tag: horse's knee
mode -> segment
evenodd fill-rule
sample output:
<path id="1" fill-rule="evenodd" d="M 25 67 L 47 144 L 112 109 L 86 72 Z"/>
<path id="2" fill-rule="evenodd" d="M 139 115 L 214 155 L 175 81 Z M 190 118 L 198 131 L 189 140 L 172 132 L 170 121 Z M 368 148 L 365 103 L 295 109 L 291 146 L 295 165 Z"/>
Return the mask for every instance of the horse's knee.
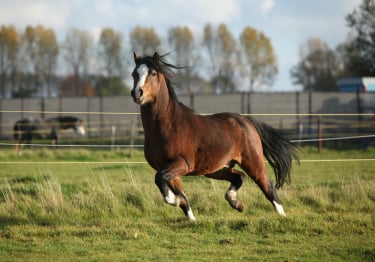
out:
<path id="1" fill-rule="evenodd" d="M 164 196 L 170 195 L 171 194 L 177 194 L 173 182 L 172 185 L 169 179 L 168 181 L 165 177 L 165 172 L 161 171 L 159 172 L 157 172 L 155 176 L 155 184 L 156 184 L 163 195 Z"/>

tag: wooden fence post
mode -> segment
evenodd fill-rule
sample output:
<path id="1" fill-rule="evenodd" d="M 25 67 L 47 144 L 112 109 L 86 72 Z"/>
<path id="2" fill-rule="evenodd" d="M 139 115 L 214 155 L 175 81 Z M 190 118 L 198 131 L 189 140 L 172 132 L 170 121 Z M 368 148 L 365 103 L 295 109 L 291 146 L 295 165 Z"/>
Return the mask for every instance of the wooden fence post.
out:
<path id="1" fill-rule="evenodd" d="M 250 114 L 251 114 L 251 91 L 247 92 L 247 113 Z"/>
<path id="2" fill-rule="evenodd" d="M 87 96 L 86 112 L 87 126 L 87 135 L 89 139 L 91 136 L 91 131 L 90 133 L 91 125 L 91 113 L 90 115 L 91 109 L 91 101 L 90 96 Z"/>
<path id="3" fill-rule="evenodd" d="M 319 115 L 317 119 L 317 128 L 318 138 L 317 136 L 318 140 L 318 152 L 321 153 L 323 145 L 322 136 L 321 120 L 321 116 Z"/>
<path id="4" fill-rule="evenodd" d="M 63 108 L 63 100 L 62 96 L 59 96 L 58 98 L 58 102 L 59 110 L 58 108 L 59 112 L 59 116 L 63 115 L 62 114 Z"/>
<path id="5" fill-rule="evenodd" d="M 3 120 L 2 103 L 3 99 L 0 99 L 0 138 L 3 138 L 3 126 L 4 128 Z"/>
<path id="6" fill-rule="evenodd" d="M 44 119 L 45 117 L 45 101 L 44 97 L 42 97 L 40 103 L 41 119 Z"/>
<path id="7" fill-rule="evenodd" d="M 190 96 L 190 106 L 194 111 L 195 103 L 195 97 L 193 93 L 191 93 Z"/>
<path id="8" fill-rule="evenodd" d="M 113 125 L 111 127 L 111 151 L 114 151 L 115 149 L 115 143 L 116 131 L 116 127 L 117 126 Z"/>
<path id="9" fill-rule="evenodd" d="M 300 96 L 300 92 L 297 91 L 295 94 L 295 100 L 296 116 L 296 120 L 297 124 L 296 125 L 297 133 L 299 133 L 301 124 L 300 117 L 300 102 L 299 104 Z"/>
<path id="10" fill-rule="evenodd" d="M 103 116 L 103 97 L 101 94 L 99 97 L 99 109 L 100 113 L 99 117 L 100 123 L 100 131 L 99 133 L 102 138 L 103 134 L 104 125 Z"/>
<path id="11" fill-rule="evenodd" d="M 130 136 L 130 144 L 129 151 L 130 157 L 133 156 L 134 139 L 135 133 L 135 127 L 136 123 L 134 115 L 131 119 L 131 123 Z"/>

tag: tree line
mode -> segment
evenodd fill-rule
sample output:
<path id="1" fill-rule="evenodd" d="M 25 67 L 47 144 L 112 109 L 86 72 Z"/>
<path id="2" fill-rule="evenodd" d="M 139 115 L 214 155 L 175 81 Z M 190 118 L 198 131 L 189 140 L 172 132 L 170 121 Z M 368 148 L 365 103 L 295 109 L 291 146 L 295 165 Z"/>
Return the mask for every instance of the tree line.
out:
<path id="1" fill-rule="evenodd" d="M 180 92 L 234 92 L 237 88 L 237 78 L 247 82 L 252 88 L 258 85 L 271 85 L 277 73 L 277 62 L 270 39 L 261 32 L 251 27 L 245 27 L 238 41 L 224 24 L 215 27 L 208 23 L 204 29 L 203 39 L 196 39 L 190 28 L 179 26 L 170 28 L 167 33 L 167 40 L 163 41 L 153 28 L 137 26 L 129 34 L 130 48 L 126 48 L 126 44 L 122 33 L 111 28 L 102 29 L 99 40 L 95 42 L 92 35 L 88 31 L 75 28 L 69 29 L 63 41 L 59 43 L 53 29 L 42 26 L 27 26 L 24 31 L 19 31 L 13 26 L 2 26 L 0 32 L 0 62 L 1 86 L 0 93 L 2 97 L 27 97 L 42 91 L 47 96 L 52 96 L 54 84 L 59 83 L 59 95 L 64 96 L 87 95 L 116 95 L 126 93 L 128 89 L 125 84 L 130 70 L 132 51 L 152 55 L 155 51 L 162 52 L 163 49 L 172 50 L 171 57 L 178 65 L 186 66 L 177 73 L 181 81 Z M 67 75 L 61 77 L 64 68 Z M 241 67 L 237 64 L 241 56 Z"/>
<path id="2" fill-rule="evenodd" d="M 86 30 L 72 28 L 68 30 L 63 40 L 59 42 L 53 29 L 42 25 L 28 26 L 23 30 L 19 30 L 12 25 L 2 25 L 0 31 L 0 97 L 27 97 L 39 95 L 46 96 L 84 96 L 125 94 L 129 92 L 129 77 L 132 66 L 132 51 L 151 55 L 156 51 L 163 54 L 166 50 L 171 51 L 170 58 L 172 62 L 185 67 L 177 72 L 180 93 L 216 93 L 242 91 L 257 91 L 260 86 L 273 86 L 278 70 L 277 57 L 274 51 L 270 38 L 261 31 L 249 26 L 244 28 L 237 38 L 224 23 L 219 25 L 205 24 L 200 37 L 196 36 L 188 26 L 177 26 L 169 28 L 165 39 L 158 35 L 154 28 L 137 26 L 125 37 L 122 32 L 109 28 L 102 28 L 98 41 Z M 352 30 L 347 40 L 333 50 L 320 38 L 310 38 L 300 47 L 300 60 L 290 71 L 293 82 L 302 86 L 306 90 L 332 91 L 336 89 L 335 78 L 342 76 L 375 76 L 373 57 L 375 57 L 375 24 L 371 14 L 375 13 L 375 0 L 363 0 L 360 6 L 346 17 L 347 24 Z"/>
<path id="3" fill-rule="evenodd" d="M 290 71 L 291 77 L 294 83 L 303 86 L 305 90 L 328 91 L 336 91 L 337 89 L 335 82 L 337 78 L 344 77 L 352 77 L 375 76 L 375 21 L 374 17 L 375 13 L 375 0 L 362 0 L 360 6 L 354 10 L 345 17 L 346 24 L 351 30 L 345 42 L 339 44 L 335 49 L 331 49 L 322 39 L 316 38 L 311 38 L 301 45 L 300 52 L 300 60 Z"/>

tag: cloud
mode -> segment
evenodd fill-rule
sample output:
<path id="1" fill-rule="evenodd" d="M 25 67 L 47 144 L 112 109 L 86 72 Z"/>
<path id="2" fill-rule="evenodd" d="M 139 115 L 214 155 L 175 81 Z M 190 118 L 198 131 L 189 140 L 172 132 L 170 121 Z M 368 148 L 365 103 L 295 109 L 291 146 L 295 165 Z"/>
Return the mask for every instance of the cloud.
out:
<path id="1" fill-rule="evenodd" d="M 268 14 L 274 6 L 275 5 L 275 1 L 273 0 L 262 0 L 260 4 L 261 13 L 264 15 Z"/>
<path id="2" fill-rule="evenodd" d="M 68 6 L 65 2 L 55 1 L 47 1 L 49 0 L 39 1 L 16 0 L 12 1 L 6 1 L 2 2 L 0 10 L 0 24 L 12 24 L 22 29 L 28 25 L 34 25 L 41 24 L 47 27 L 55 28 L 64 26 L 66 17 L 68 12 Z"/>
<path id="3" fill-rule="evenodd" d="M 156 22 L 158 27 L 168 28 L 172 26 L 183 25 L 191 26 L 192 28 L 203 27 L 204 24 L 209 23 L 217 24 L 220 23 L 228 23 L 237 18 L 241 10 L 239 2 L 236 0 L 192 0 L 188 1 L 176 0 L 165 0 L 161 2 L 151 1 L 146 4 L 142 2 L 132 2 L 124 3 L 121 7 L 123 19 L 127 19 L 128 24 L 139 25 L 154 26 Z"/>

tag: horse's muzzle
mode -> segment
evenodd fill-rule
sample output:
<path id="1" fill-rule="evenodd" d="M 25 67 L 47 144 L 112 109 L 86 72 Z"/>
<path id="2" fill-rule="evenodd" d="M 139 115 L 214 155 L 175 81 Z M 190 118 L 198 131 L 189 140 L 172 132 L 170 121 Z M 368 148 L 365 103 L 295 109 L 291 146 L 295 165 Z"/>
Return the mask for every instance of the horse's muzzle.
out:
<path id="1" fill-rule="evenodd" d="M 140 104 L 141 104 L 142 101 L 143 91 L 141 88 L 133 88 L 131 92 L 131 95 L 135 103 Z"/>

